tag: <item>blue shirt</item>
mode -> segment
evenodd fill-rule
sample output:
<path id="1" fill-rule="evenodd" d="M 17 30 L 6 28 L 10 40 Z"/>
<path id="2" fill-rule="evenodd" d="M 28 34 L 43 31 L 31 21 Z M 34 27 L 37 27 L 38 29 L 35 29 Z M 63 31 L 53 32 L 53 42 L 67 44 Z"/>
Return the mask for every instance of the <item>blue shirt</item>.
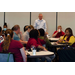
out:
<path id="1" fill-rule="evenodd" d="M 34 28 L 37 29 L 43 28 L 45 31 L 45 33 L 47 29 L 46 22 L 43 18 L 42 20 L 37 19 L 36 21 L 35 19 Z"/>
<path id="2" fill-rule="evenodd" d="M 14 35 L 13 40 L 15 40 L 19 41 L 20 39 L 18 35 L 14 32 Z"/>

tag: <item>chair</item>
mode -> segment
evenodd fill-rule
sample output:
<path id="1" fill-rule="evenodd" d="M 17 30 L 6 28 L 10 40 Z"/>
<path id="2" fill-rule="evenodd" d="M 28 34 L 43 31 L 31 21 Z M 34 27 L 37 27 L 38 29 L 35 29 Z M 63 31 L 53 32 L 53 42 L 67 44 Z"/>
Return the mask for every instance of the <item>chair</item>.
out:
<path id="1" fill-rule="evenodd" d="M 10 53 L 0 53 L 0 62 L 14 62 L 14 54 Z"/>
<path id="2" fill-rule="evenodd" d="M 75 49 L 59 49 L 57 52 L 57 53 L 59 57 L 59 61 L 62 62 L 75 62 Z"/>

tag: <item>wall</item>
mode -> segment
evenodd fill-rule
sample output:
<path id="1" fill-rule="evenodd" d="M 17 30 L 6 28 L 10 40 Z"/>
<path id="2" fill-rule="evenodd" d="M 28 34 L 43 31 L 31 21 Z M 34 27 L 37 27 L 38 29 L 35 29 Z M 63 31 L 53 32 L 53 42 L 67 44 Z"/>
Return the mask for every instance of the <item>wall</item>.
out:
<path id="1" fill-rule="evenodd" d="M 64 32 L 67 27 L 73 28 L 72 29 L 75 36 L 75 12 L 58 12 L 58 25 L 61 25 L 63 29 Z"/>
<path id="2" fill-rule="evenodd" d="M 17 24 L 20 25 L 21 30 L 23 33 L 23 29 L 25 25 L 29 25 L 30 23 L 30 12 L 6 12 L 5 15 L 5 21 L 8 25 L 8 28 L 12 28 L 13 26 Z"/>
<path id="3" fill-rule="evenodd" d="M 3 29 L 4 19 L 4 12 L 0 12 L 0 25 Z"/>

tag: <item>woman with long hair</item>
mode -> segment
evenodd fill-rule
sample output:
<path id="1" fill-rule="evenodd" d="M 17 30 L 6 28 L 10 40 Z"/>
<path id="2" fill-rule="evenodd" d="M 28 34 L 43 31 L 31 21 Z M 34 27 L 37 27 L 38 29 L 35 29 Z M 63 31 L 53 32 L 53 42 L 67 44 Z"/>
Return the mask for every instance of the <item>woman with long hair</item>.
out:
<path id="1" fill-rule="evenodd" d="M 70 28 L 66 28 L 65 33 L 65 35 L 57 42 L 60 43 L 69 43 L 70 46 L 75 47 L 75 37 L 73 35 L 72 29 Z"/>
<path id="2" fill-rule="evenodd" d="M 15 61 L 18 62 L 22 62 L 25 61 L 23 62 L 27 61 L 27 59 L 25 51 L 23 46 L 19 41 L 13 40 L 13 31 L 11 29 L 7 29 L 5 32 L 5 36 L 4 40 L 0 45 L 0 52 L 9 53 L 10 52 L 14 54 Z"/>

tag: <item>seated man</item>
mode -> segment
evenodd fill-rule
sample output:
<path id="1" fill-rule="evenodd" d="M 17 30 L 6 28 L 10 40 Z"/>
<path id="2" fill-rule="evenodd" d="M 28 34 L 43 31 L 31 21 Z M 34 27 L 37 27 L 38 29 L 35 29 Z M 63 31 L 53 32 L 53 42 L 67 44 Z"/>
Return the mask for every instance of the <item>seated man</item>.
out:
<path id="1" fill-rule="evenodd" d="M 4 41 L 4 39 L 2 35 L 2 28 L 0 26 L 0 43 Z"/>
<path id="2" fill-rule="evenodd" d="M 14 36 L 13 35 L 13 40 L 17 40 L 21 42 L 23 44 L 27 44 L 27 41 L 23 41 L 23 39 L 22 32 L 20 32 L 20 28 L 19 25 L 15 25 L 13 28 Z M 18 35 L 18 34 L 20 34 L 20 39 Z"/>
<path id="3" fill-rule="evenodd" d="M 58 26 L 58 30 L 53 33 L 52 37 L 55 38 L 53 37 L 57 38 L 61 38 L 59 37 L 62 36 L 65 34 L 62 30 L 62 27 L 60 26 Z"/>

